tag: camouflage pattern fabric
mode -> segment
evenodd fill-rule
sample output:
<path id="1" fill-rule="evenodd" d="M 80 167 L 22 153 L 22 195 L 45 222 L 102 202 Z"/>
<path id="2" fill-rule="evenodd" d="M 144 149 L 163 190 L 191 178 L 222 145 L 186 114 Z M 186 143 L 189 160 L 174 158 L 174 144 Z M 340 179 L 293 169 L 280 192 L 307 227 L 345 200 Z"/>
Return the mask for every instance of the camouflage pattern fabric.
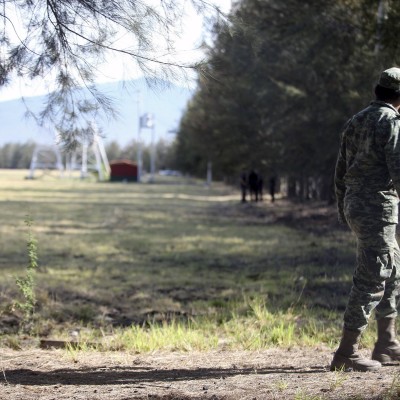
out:
<path id="1" fill-rule="evenodd" d="M 400 279 L 400 251 L 395 237 L 398 220 L 398 208 L 400 188 L 400 115 L 394 107 L 384 102 L 374 101 L 368 107 L 357 114 L 347 123 L 342 134 L 341 145 L 335 170 L 335 188 L 337 200 L 339 220 L 349 225 L 357 239 L 357 264 L 353 278 L 353 284 L 344 317 L 345 329 L 361 331 L 366 328 L 371 312 L 376 309 L 376 318 L 397 316 L 396 301 Z"/>
<path id="2" fill-rule="evenodd" d="M 352 218 L 346 212 L 346 217 L 352 230 L 357 238 L 357 263 L 353 277 L 353 283 L 344 317 L 344 328 L 350 330 L 364 330 L 367 326 L 371 313 L 375 309 L 376 319 L 397 317 L 396 301 L 400 280 L 400 251 L 396 239 L 396 224 L 373 224 L 365 225 L 357 220 Z"/>
<path id="3" fill-rule="evenodd" d="M 400 90 L 400 69 L 396 67 L 394 67 L 386 70 L 381 73 L 380 78 L 378 84 L 383 87 L 393 90 L 397 91 Z"/>

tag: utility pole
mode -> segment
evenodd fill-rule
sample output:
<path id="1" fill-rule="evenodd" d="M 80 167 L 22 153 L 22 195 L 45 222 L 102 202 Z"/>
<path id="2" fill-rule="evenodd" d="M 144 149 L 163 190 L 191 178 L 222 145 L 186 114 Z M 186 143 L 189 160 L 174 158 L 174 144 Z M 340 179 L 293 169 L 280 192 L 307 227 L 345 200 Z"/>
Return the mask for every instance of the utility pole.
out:
<path id="1" fill-rule="evenodd" d="M 152 130 L 151 139 L 151 162 L 150 168 L 151 170 L 151 176 L 150 180 L 152 181 L 154 177 L 154 171 L 155 165 L 154 156 L 155 158 L 154 151 L 154 131 L 155 127 L 154 120 L 154 115 L 150 113 L 145 113 L 139 117 L 139 136 L 143 128 Z M 138 155 L 138 178 L 141 177 L 142 171 L 142 163 L 141 148 L 142 144 L 140 139 L 139 148 L 140 152 Z"/>
<path id="2" fill-rule="evenodd" d="M 141 125 L 142 127 L 140 111 L 141 95 L 141 93 L 139 89 L 137 92 L 137 110 L 138 132 L 138 139 L 137 160 L 137 182 L 139 183 L 141 182 L 142 174 L 142 151 L 141 130 Z"/>
<path id="3" fill-rule="evenodd" d="M 151 158 L 150 162 L 151 178 L 151 182 L 154 182 L 155 170 L 155 160 L 156 156 L 155 145 L 155 125 L 153 122 L 151 129 Z"/>
<path id="4" fill-rule="evenodd" d="M 208 161 L 207 166 L 207 174 L 206 183 L 207 187 L 211 187 L 212 181 L 212 162 L 210 161 Z"/>

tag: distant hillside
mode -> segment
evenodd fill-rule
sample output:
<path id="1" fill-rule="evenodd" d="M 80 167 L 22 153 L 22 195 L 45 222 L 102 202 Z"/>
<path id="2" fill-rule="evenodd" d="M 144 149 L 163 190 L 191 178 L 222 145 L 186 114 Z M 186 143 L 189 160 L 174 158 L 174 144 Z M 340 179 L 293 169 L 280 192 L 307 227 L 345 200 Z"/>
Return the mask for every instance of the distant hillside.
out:
<path id="1" fill-rule="evenodd" d="M 155 117 L 155 131 L 156 139 L 162 137 L 172 139 L 172 135 L 167 132 L 177 128 L 183 112 L 193 93 L 188 89 L 172 85 L 166 88 L 152 89 L 148 87 L 143 79 L 133 81 L 98 84 L 98 89 L 112 98 L 119 113 L 118 120 L 108 120 L 95 121 L 105 136 L 104 142 L 117 141 L 120 145 L 124 145 L 133 139 L 137 139 L 138 129 L 138 98 L 140 98 L 139 114 L 152 113 Z M 24 143 L 30 140 L 40 143 L 50 143 L 54 137 L 54 132 L 38 127 L 32 119 L 25 119 L 26 106 L 21 99 L 0 102 L 0 145 L 7 143 Z M 36 112 L 40 110 L 45 100 L 45 96 L 36 96 L 25 99 L 27 106 Z M 147 142 L 150 140 L 151 131 L 145 128 L 142 132 L 142 139 Z"/>

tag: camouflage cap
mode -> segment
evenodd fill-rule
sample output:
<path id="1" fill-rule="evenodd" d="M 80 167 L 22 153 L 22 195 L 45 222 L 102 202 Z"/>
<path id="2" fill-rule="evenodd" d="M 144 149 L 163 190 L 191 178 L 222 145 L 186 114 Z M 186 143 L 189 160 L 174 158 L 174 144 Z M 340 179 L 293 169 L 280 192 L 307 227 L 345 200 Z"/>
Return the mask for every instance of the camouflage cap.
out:
<path id="1" fill-rule="evenodd" d="M 386 88 L 398 91 L 400 90 L 400 68 L 394 67 L 389 69 L 385 70 L 381 73 L 380 78 L 378 84 L 383 87 Z"/>

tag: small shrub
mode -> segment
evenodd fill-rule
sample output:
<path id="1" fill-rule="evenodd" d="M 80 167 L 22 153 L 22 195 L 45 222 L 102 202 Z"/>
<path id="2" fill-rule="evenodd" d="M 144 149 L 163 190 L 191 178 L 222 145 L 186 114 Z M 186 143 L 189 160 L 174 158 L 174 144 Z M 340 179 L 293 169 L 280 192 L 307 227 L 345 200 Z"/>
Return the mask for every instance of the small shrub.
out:
<path id="1" fill-rule="evenodd" d="M 32 232 L 33 219 L 28 215 L 25 221 L 28 228 L 27 250 L 28 260 L 25 276 L 16 278 L 16 284 L 19 289 L 24 301 L 20 302 L 17 301 L 13 304 L 24 313 L 24 322 L 26 323 L 31 320 L 36 303 L 35 284 L 35 274 L 38 266 L 37 247 L 37 242 Z"/>

